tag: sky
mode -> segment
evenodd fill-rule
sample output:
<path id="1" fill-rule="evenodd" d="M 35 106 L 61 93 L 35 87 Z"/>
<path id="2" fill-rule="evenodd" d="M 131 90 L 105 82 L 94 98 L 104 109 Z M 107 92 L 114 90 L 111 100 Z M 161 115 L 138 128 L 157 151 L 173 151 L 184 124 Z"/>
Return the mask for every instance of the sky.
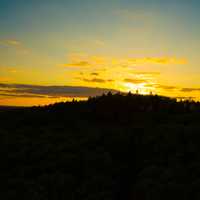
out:
<path id="1" fill-rule="evenodd" d="M 0 105 L 28 106 L 37 105 L 43 105 L 73 99 L 85 99 L 89 96 L 96 96 L 108 91 L 135 92 L 146 94 L 150 93 L 180 98 L 191 98 L 195 100 L 200 100 L 200 63 L 199 59 L 200 45 L 200 28 L 199 24 L 200 12 L 200 0 L 100 0 L 4 0 L 0 0 Z"/>

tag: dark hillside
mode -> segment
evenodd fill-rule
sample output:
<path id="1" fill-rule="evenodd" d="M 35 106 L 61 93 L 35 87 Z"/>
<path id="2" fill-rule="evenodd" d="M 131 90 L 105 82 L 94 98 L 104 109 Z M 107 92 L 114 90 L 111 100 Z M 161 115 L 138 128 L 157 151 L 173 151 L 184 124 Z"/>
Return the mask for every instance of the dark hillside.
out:
<path id="1" fill-rule="evenodd" d="M 91 98 L 87 101 L 62 103 L 41 107 L 6 109 L 0 111 L 0 152 L 1 160 L 0 171 L 1 193 L 2 199 L 57 200 L 124 200 L 135 199 L 140 200 L 190 199 L 200 199 L 200 103 L 188 101 L 178 102 L 174 99 L 152 95 L 146 96 L 129 94 L 125 95 L 108 93 L 99 97 Z"/>

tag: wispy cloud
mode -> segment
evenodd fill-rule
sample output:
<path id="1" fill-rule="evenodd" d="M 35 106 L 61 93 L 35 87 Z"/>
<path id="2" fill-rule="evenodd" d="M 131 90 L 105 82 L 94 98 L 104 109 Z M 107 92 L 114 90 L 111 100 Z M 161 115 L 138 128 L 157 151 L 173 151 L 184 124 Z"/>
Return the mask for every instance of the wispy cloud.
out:
<path id="1" fill-rule="evenodd" d="M 181 91 L 184 92 L 200 92 L 200 88 L 182 88 Z"/>
<path id="2" fill-rule="evenodd" d="M 93 76 L 98 76 L 100 74 L 96 72 L 92 72 L 92 73 L 89 74 Z"/>
<path id="3" fill-rule="evenodd" d="M 0 97 L 13 97 L 28 98 L 45 98 L 44 95 L 40 95 L 28 94 L 13 94 L 10 92 L 6 93 L 0 93 Z"/>
<path id="4" fill-rule="evenodd" d="M 68 57 L 69 62 L 64 64 L 61 64 L 61 66 L 68 67 L 86 67 L 91 66 L 91 67 L 100 65 L 102 66 L 109 62 L 108 61 L 106 57 L 98 56 L 90 56 L 86 54 L 82 53 L 77 53 L 79 54 L 69 54 Z"/>
<path id="5" fill-rule="evenodd" d="M 23 43 L 20 41 L 16 39 L 6 39 L 4 40 L 0 40 L 0 46 L 3 46 L 9 48 L 13 48 L 18 52 L 22 54 L 28 54 L 30 51 L 28 48 L 24 47 Z"/>
<path id="6" fill-rule="evenodd" d="M 123 80 L 123 81 L 127 83 L 140 84 L 147 83 L 147 80 L 142 79 L 138 79 L 127 78 Z"/>
<path id="7" fill-rule="evenodd" d="M 80 62 L 74 62 L 61 65 L 64 67 L 86 67 L 90 66 L 90 63 L 87 61 L 78 61 Z"/>
<path id="8" fill-rule="evenodd" d="M 134 72 L 132 73 L 136 75 L 149 76 L 157 76 L 161 74 L 160 72 L 148 71 L 136 71 L 138 72 Z"/>
<path id="9" fill-rule="evenodd" d="M 187 64 L 187 60 L 183 58 L 167 57 L 146 57 L 144 58 L 134 58 L 128 59 L 128 62 L 133 64 Z"/>
<path id="10" fill-rule="evenodd" d="M 94 44 L 98 46 L 104 46 L 105 44 L 105 42 L 103 40 L 97 39 L 95 41 L 94 39 Z"/>
<path id="11" fill-rule="evenodd" d="M 115 81 L 111 79 L 107 79 L 95 78 L 89 79 L 83 78 L 85 79 L 81 79 L 86 82 L 100 83 L 112 82 Z"/>
<path id="12" fill-rule="evenodd" d="M 115 90 L 107 88 L 96 88 L 92 87 L 74 86 L 46 86 L 38 85 L 18 84 L 10 84 L 0 83 L 0 87 L 1 91 L 0 92 L 0 96 L 7 96 L 14 97 L 12 96 L 19 97 L 32 97 L 34 96 L 42 98 L 46 98 L 46 97 L 50 98 L 69 97 L 85 97 L 101 95 L 102 93 L 106 93 L 110 91 L 114 93 L 118 91 L 116 90 Z"/>
<path id="13" fill-rule="evenodd" d="M 177 91 L 185 93 L 192 92 L 200 92 L 200 88 L 184 88 L 176 86 L 170 85 L 159 84 L 155 83 L 155 84 L 150 83 L 144 86 L 149 87 L 154 87 L 154 88 L 163 90 L 168 91 Z"/>
<path id="14" fill-rule="evenodd" d="M 156 87 L 160 89 L 167 90 L 172 90 L 179 89 L 175 86 L 165 85 L 157 84 Z"/>
<path id="15" fill-rule="evenodd" d="M 17 47 L 22 45 L 20 41 L 15 39 L 8 39 L 6 40 L 0 40 L 0 45 L 7 46 L 12 46 Z"/>
<path id="16" fill-rule="evenodd" d="M 155 64 L 164 65 L 171 64 L 182 65 L 187 64 L 188 60 L 184 58 L 168 57 L 151 57 L 133 58 L 135 57 L 129 58 L 115 58 L 111 57 L 95 56 L 91 56 L 84 54 L 71 54 L 73 55 L 69 55 L 68 58 L 69 62 L 65 64 L 62 64 L 62 66 L 69 67 L 73 67 L 71 66 L 78 67 L 87 67 L 89 66 L 94 67 L 98 66 L 102 67 L 111 66 L 123 66 L 142 65 Z"/>

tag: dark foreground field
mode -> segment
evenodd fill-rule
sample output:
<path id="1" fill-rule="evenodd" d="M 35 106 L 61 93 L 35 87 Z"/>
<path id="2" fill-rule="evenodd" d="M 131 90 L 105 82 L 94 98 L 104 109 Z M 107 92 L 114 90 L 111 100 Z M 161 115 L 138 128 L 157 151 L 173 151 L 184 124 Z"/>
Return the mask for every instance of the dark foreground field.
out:
<path id="1" fill-rule="evenodd" d="M 156 96 L 150 96 L 109 94 L 96 98 L 91 98 L 86 102 L 79 102 L 63 103 L 39 108 L 1 109 L 0 115 L 0 199 L 5 200 L 9 199 L 42 200 L 128 200 L 133 199 L 137 200 L 200 199 L 200 104 L 192 102 L 177 102 L 172 99 Z"/>

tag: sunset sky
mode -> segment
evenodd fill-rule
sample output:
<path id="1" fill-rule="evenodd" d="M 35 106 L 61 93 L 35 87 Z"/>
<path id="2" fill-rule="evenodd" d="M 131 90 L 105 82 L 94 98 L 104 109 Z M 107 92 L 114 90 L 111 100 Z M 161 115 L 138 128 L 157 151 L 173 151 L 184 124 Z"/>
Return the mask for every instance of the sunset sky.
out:
<path id="1" fill-rule="evenodd" d="M 151 93 L 175 97 L 191 97 L 196 100 L 200 100 L 200 22 L 200 0 L 194 0 L 9 0 L 0 0 L 0 105 L 15 105 L 19 106 L 42 105 L 73 98 L 84 99 L 89 96 L 94 96 L 110 90 L 126 92 L 138 90 L 142 95 Z"/>

